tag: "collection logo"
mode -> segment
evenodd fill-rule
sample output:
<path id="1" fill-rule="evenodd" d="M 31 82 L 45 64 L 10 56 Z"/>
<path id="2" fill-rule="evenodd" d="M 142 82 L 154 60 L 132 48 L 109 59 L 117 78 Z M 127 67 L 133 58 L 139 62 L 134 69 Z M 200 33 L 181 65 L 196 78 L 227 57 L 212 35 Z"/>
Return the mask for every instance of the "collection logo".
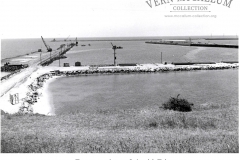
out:
<path id="1" fill-rule="evenodd" d="M 147 0 L 149 1 L 145 1 L 150 8 L 151 8 L 167 4 L 174 6 L 171 8 L 174 10 L 169 12 L 182 12 L 180 11 L 187 12 L 211 12 L 209 11 L 208 10 L 208 6 L 212 4 L 215 4 L 224 6 L 230 8 L 233 0 Z M 204 5 L 203 3 L 199 4 L 201 3 L 199 2 L 204 2 Z"/>

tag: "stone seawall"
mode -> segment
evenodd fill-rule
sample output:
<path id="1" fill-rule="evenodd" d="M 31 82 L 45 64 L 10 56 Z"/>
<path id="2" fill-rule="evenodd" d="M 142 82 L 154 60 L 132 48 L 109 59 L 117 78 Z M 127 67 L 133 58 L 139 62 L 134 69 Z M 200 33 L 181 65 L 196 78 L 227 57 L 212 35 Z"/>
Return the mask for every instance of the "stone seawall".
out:
<path id="1" fill-rule="evenodd" d="M 62 70 L 55 71 L 57 72 L 51 72 L 55 75 L 64 75 L 68 76 L 72 75 L 91 74 L 104 74 L 123 73 L 135 73 L 154 72 L 161 72 L 180 71 L 184 71 L 203 70 L 214 70 L 231 69 L 238 68 L 238 64 L 236 64 L 218 63 L 220 64 L 207 64 L 191 65 L 187 65 L 179 66 L 171 65 L 145 64 L 134 66 L 128 66 L 122 67 L 118 66 L 100 67 L 90 67 L 87 69 L 78 69 L 77 70 L 75 66 L 73 71 L 70 66 L 67 70 L 60 71 Z"/>

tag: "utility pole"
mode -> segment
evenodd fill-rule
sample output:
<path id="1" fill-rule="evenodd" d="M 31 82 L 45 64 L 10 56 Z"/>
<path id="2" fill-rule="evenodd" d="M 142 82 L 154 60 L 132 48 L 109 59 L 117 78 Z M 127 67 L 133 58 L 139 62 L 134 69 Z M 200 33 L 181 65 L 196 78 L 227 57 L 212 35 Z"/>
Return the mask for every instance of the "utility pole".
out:
<path id="1" fill-rule="evenodd" d="M 161 53 L 161 64 L 162 62 L 162 51 Z"/>
<path id="2" fill-rule="evenodd" d="M 78 41 L 76 36 L 76 46 L 78 46 Z"/>
<path id="3" fill-rule="evenodd" d="M 115 50 L 117 49 L 114 49 L 114 66 L 116 66 L 116 53 Z"/>
<path id="4" fill-rule="evenodd" d="M 42 53 L 41 51 L 40 56 L 40 63 L 42 63 L 41 55 Z"/>
<path id="5" fill-rule="evenodd" d="M 41 60 L 42 49 L 38 49 L 38 52 L 40 52 L 40 65 L 42 61 Z"/>
<path id="6" fill-rule="evenodd" d="M 59 52 L 59 68 L 61 66 L 60 63 L 60 55 L 62 55 L 65 50 L 65 44 L 61 44 L 60 46 L 61 50 L 61 52 Z M 64 50 L 63 48 L 64 46 Z"/>
<path id="7" fill-rule="evenodd" d="M 60 66 L 60 53 L 62 53 L 62 49 L 61 47 L 61 52 L 59 52 L 59 68 Z"/>
<path id="8" fill-rule="evenodd" d="M 60 66 L 60 53 L 62 54 L 62 44 L 61 46 L 61 52 L 59 53 L 59 68 Z"/>

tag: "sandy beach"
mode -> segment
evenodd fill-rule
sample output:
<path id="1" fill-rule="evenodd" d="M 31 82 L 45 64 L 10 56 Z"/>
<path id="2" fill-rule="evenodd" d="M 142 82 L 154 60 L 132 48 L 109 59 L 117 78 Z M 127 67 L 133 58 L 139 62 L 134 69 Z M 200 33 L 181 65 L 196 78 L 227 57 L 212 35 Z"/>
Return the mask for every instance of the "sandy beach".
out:
<path id="1" fill-rule="evenodd" d="M 68 71 L 72 71 L 80 69 L 84 70 L 89 69 L 89 66 L 85 67 L 71 67 L 67 68 L 55 67 L 43 67 L 39 66 L 37 67 L 30 67 L 23 70 L 15 75 L 14 75 L 8 79 L 1 82 L 1 93 L 0 102 L 1 104 L 0 109 L 7 113 L 12 114 L 17 113 L 22 105 L 23 104 L 23 100 L 26 96 L 29 91 L 28 85 L 36 83 L 36 79 L 40 76 L 50 72 L 51 71 L 55 70 Z M 37 101 L 37 103 L 32 104 L 33 112 L 33 113 L 37 113 L 47 115 L 54 115 L 54 113 L 53 109 L 50 104 L 51 102 L 49 94 L 48 89 L 49 84 L 59 77 L 53 77 L 48 79 L 43 83 L 43 87 L 38 89 L 37 91 L 39 94 Z M 14 105 L 13 106 L 10 102 L 10 94 L 12 95 L 18 93 L 19 95 L 19 103 Z"/>
<path id="2" fill-rule="evenodd" d="M 1 106 L 0 108 L 5 112 L 12 114 L 18 112 L 21 105 L 22 105 L 23 101 L 22 99 L 26 97 L 26 95 L 29 91 L 28 86 L 36 80 L 36 78 L 42 74 L 47 72 L 47 70 L 43 69 L 40 67 L 38 68 L 29 68 L 6 80 L 1 83 L 1 99 L 0 97 Z M 48 115 L 51 109 L 49 104 L 47 88 L 48 84 L 49 83 L 55 79 L 53 78 L 45 83 L 43 88 L 42 88 L 38 91 L 41 93 L 41 97 L 39 97 L 39 103 L 37 103 L 32 106 L 35 113 L 45 114 Z M 13 106 L 10 102 L 10 97 L 9 99 L 10 94 L 15 94 L 18 93 L 19 95 L 19 103 L 14 105 Z M 40 107 L 39 107 L 41 104 L 41 110 Z"/>
<path id="3" fill-rule="evenodd" d="M 43 87 L 38 90 L 38 91 L 40 94 L 39 99 L 38 97 L 38 102 L 36 103 L 31 107 L 33 107 L 33 111 L 34 115 L 36 113 L 47 115 L 55 115 L 54 113 L 54 109 L 52 108 L 51 101 L 51 97 L 49 92 L 48 89 L 49 84 L 53 82 L 53 81 L 58 78 L 56 77 L 52 77 L 52 78 L 45 82 Z"/>

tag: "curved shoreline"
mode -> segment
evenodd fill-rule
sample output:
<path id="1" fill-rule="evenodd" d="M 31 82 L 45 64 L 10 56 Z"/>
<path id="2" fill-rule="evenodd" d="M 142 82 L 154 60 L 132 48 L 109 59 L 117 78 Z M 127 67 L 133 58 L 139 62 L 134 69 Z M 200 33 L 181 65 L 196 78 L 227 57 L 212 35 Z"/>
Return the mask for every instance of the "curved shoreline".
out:
<path id="1" fill-rule="evenodd" d="M 54 109 L 52 106 L 51 101 L 50 94 L 48 90 L 48 86 L 56 79 L 61 76 L 73 76 L 80 75 L 101 74 L 134 73 L 141 73 L 167 72 L 189 71 L 200 70 L 211 70 L 234 69 L 234 68 L 238 69 L 238 64 L 218 63 L 214 64 L 203 64 L 193 65 L 177 66 L 170 64 L 139 64 L 135 66 L 116 66 L 94 67 L 87 66 L 75 67 L 40 67 L 31 74 L 25 77 L 27 80 L 15 86 L 3 96 L 0 98 L 1 102 L 1 109 L 5 112 L 12 114 L 19 112 L 26 113 L 35 113 L 47 115 L 54 115 Z M 9 94 L 13 94 L 15 93 L 19 93 L 19 103 L 14 105 L 11 104 L 9 98 Z"/>
<path id="2" fill-rule="evenodd" d="M 33 72 L 29 71 L 29 73 L 22 72 L 17 75 L 12 77 L 6 81 L 2 83 L 1 84 L 1 90 L 7 92 L 4 92 L 0 99 L 1 104 L 0 109 L 7 113 L 12 114 L 17 113 L 20 111 L 21 107 L 25 110 L 26 113 L 26 106 L 28 109 L 29 105 L 28 104 L 30 96 L 35 92 L 28 87 L 32 85 L 36 84 L 37 78 L 49 72 L 50 68 L 36 67 Z M 48 87 L 50 83 L 56 79 L 57 78 L 52 78 L 51 80 L 45 81 L 47 82 L 42 85 L 43 86 L 38 88 L 37 93 L 38 91 L 39 95 L 36 99 L 38 103 L 35 103 L 31 105 L 31 109 L 33 109 L 33 113 L 37 113 L 47 115 L 52 115 L 48 95 Z M 19 96 L 19 103 L 15 104 L 14 105 L 10 103 L 10 99 L 9 96 L 17 93 Z M 10 90 L 6 90 L 8 89 L 10 85 L 13 85 Z M 16 83 L 16 79 L 18 79 L 17 81 Z"/>
<path id="3" fill-rule="evenodd" d="M 52 106 L 52 102 L 49 90 L 49 85 L 57 79 L 58 78 L 54 77 L 46 81 L 42 88 L 41 87 L 38 91 L 41 95 L 39 97 L 38 101 L 32 106 L 33 108 L 33 112 L 34 114 L 39 113 L 37 114 L 51 115 L 55 115 L 54 113 L 54 109 L 50 106 Z"/>

